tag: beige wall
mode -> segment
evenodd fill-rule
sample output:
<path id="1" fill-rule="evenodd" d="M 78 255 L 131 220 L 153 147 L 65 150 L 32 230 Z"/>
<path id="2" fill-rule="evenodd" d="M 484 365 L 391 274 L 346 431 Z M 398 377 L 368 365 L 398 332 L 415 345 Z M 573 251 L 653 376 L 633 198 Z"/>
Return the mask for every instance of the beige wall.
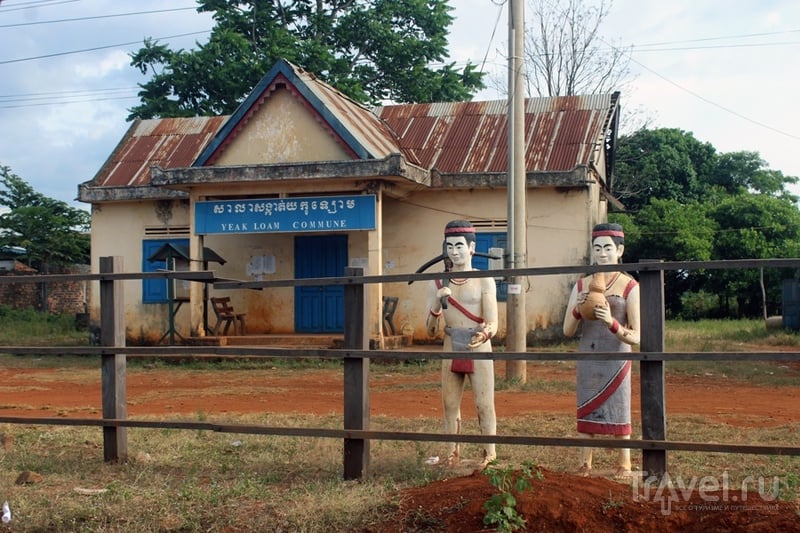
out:
<path id="1" fill-rule="evenodd" d="M 279 90 L 272 94 L 247 122 L 241 131 L 216 162 L 217 165 L 235 165 L 269 163 L 285 163 L 311 161 L 328 161 L 349 159 L 347 154 L 328 131 L 324 130 L 314 116 L 287 90 Z"/>
<path id="2" fill-rule="evenodd" d="M 189 226 L 187 201 L 136 201 L 92 206 L 91 258 L 92 272 L 99 272 L 99 256 L 119 256 L 123 258 L 123 268 L 125 272 L 141 272 L 143 263 L 142 252 L 142 242 L 147 228 L 172 228 Z M 128 338 L 158 340 L 168 325 L 168 306 L 164 304 L 142 304 L 142 280 L 123 281 L 125 306 L 125 320 Z M 93 282 L 89 307 L 90 319 L 95 323 L 99 322 L 99 282 Z M 178 326 L 185 321 L 187 328 L 177 328 L 183 334 L 188 334 L 188 309 L 180 309 Z M 188 234 L 168 236 L 160 235 L 152 238 L 188 238 Z"/>
<path id="3" fill-rule="evenodd" d="M 185 202 L 141 202 L 110 203 L 92 211 L 92 271 L 99 272 L 99 256 L 122 256 L 125 273 L 142 271 L 142 241 L 146 228 L 189 226 L 188 208 Z M 220 278 L 249 281 L 293 279 L 294 275 L 294 234 L 272 234 L 211 235 L 203 238 L 203 246 L 210 248 L 227 261 L 224 265 L 213 262 L 207 266 Z M 294 329 L 294 289 L 289 287 L 237 290 L 215 289 L 209 284 L 209 296 L 230 296 L 235 310 L 246 313 L 248 334 L 292 333 Z M 134 342 L 154 342 L 160 339 L 169 324 L 168 304 L 143 304 L 142 299 L 142 281 L 123 281 L 126 314 L 127 338 Z M 351 265 L 367 263 L 367 272 L 375 273 L 379 268 L 376 250 L 370 250 L 370 242 L 375 242 L 374 232 L 352 232 L 348 236 L 348 255 Z M 184 304 L 175 317 L 176 332 L 186 336 L 196 333 L 202 321 L 202 283 L 192 283 L 197 289 L 193 299 L 196 308 L 190 312 L 189 304 Z M 274 258 L 274 272 L 257 276 L 247 267 L 255 258 Z M 368 293 L 376 310 L 370 329 L 371 334 L 377 335 L 380 324 L 379 304 L 380 300 L 380 287 L 371 287 Z M 89 308 L 92 322 L 99 323 L 99 284 L 94 281 Z M 152 239 L 189 238 L 186 233 L 171 235 L 154 235 Z M 208 312 L 209 327 L 215 324 L 215 315 L 209 307 Z M 199 244 L 191 255 L 199 258 Z M 120 237 L 120 228 L 125 228 L 125 238 Z M 192 267 L 199 271 L 203 265 L 197 264 Z"/>
<path id="4" fill-rule="evenodd" d="M 212 264 L 208 267 L 216 271 L 217 275 L 222 278 L 245 281 L 269 281 L 294 279 L 294 238 L 296 234 L 272 234 L 212 235 L 205 237 L 205 245 L 218 253 L 228 262 L 224 265 Z M 247 330 L 249 334 L 294 333 L 294 287 L 273 287 L 260 290 L 251 289 L 235 290 L 227 290 L 215 289 L 211 286 L 211 296 L 229 296 L 236 311 L 246 312 Z M 354 258 L 367 258 L 367 232 L 353 232 L 348 235 L 348 256 L 352 264 Z M 247 267 L 256 257 L 274 258 L 275 272 L 256 275 Z M 215 323 L 211 312 L 209 319 L 211 327 Z"/>

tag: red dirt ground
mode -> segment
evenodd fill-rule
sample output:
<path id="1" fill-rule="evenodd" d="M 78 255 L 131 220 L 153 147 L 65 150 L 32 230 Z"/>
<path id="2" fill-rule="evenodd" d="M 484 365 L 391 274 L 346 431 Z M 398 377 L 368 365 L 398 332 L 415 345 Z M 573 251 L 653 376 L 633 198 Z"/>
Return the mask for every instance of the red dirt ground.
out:
<path id="1" fill-rule="evenodd" d="M 570 532 L 663 531 L 800 532 L 800 517 L 796 503 L 763 501 L 756 493 L 746 501 L 721 497 L 719 502 L 709 501 L 716 494 L 694 490 L 691 503 L 684 499 L 648 501 L 633 497 L 630 485 L 601 477 L 584 478 L 542 469 L 543 479 L 534 481 L 534 490 L 517 495 L 517 510 L 527 519 L 527 531 Z M 158 366 L 152 368 L 130 367 L 127 376 L 128 416 L 196 414 L 201 411 L 209 415 L 260 413 L 264 412 L 321 414 L 342 413 L 342 377 L 340 370 L 201 370 Z M 669 377 L 667 381 L 667 407 L 669 414 L 692 414 L 709 418 L 712 422 L 746 428 L 791 424 L 800 421 L 800 366 L 776 363 L 776 370 L 797 376 L 797 387 L 763 388 L 735 384 L 723 375 Z M 0 368 L 0 416 L 70 417 L 89 418 L 100 416 L 99 372 Z M 400 521 L 380 526 L 375 532 L 426 531 L 469 532 L 493 529 L 483 525 L 484 504 L 495 491 L 485 475 L 454 473 L 455 477 L 403 492 Z M 371 368 L 371 414 L 395 417 L 440 417 L 440 400 L 437 389 L 395 389 L 393 384 L 438 383 L 437 370 L 399 378 L 376 364 Z M 574 410 L 574 392 L 555 393 L 498 391 L 495 399 L 498 419 L 534 410 L 564 414 Z M 574 370 L 557 363 L 529 363 L 528 380 L 550 379 L 565 380 L 574 379 Z M 633 419 L 639 418 L 638 375 L 633 373 Z M 463 417 L 476 417 L 468 391 L 463 402 Z M 498 362 L 496 372 L 504 376 L 505 366 Z M 728 505 L 722 510 L 711 507 Z"/>

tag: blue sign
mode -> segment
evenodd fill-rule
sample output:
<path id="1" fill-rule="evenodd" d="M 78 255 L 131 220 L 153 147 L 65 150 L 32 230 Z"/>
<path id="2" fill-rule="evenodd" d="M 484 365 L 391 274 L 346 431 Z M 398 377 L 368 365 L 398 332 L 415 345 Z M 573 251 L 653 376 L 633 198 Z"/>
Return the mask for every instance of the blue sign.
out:
<path id="1" fill-rule="evenodd" d="M 358 195 L 354 196 L 305 197 L 209 201 L 199 201 L 195 203 L 195 234 L 205 234 L 276 233 L 281 232 L 317 232 L 371 230 L 376 228 L 376 195 Z"/>

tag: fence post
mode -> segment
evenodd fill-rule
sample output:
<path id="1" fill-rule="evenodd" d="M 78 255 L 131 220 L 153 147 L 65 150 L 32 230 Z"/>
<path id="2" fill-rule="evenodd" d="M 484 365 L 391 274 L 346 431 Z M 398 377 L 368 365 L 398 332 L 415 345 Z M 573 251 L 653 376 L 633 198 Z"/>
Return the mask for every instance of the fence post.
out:
<path id="1" fill-rule="evenodd" d="M 369 358 L 354 358 L 344 358 L 344 429 L 368 430 L 370 426 L 369 401 Z M 368 339 L 366 335 L 365 321 L 366 302 L 364 284 L 349 284 L 344 286 L 344 347 L 350 350 L 368 350 Z M 360 479 L 366 476 L 370 460 L 370 441 L 365 439 L 344 439 L 344 480 Z M 359 267 L 346 267 L 344 277 L 363 277 L 364 269 Z"/>
<path id="2" fill-rule="evenodd" d="M 666 440 L 666 415 L 664 361 L 642 360 L 640 364 L 640 381 L 642 432 L 642 440 Z M 652 271 L 639 271 L 640 291 L 641 330 L 640 352 L 664 352 L 664 275 L 662 269 Z M 660 480 L 667 471 L 667 449 L 642 449 L 642 470 Z M 640 260 L 640 262 L 659 262 L 654 260 Z"/>
<path id="3" fill-rule="evenodd" d="M 117 347 L 125 345 L 124 303 L 122 280 L 110 280 L 100 279 L 100 345 Z M 124 354 L 102 354 L 101 360 L 102 402 L 102 415 L 104 419 L 125 419 L 127 415 L 126 400 L 126 358 Z M 108 462 L 125 461 L 127 457 L 127 427 L 103 426 L 104 460 Z M 99 257 L 99 273 L 118 273 L 123 271 L 122 257 L 114 256 L 112 257 Z"/>

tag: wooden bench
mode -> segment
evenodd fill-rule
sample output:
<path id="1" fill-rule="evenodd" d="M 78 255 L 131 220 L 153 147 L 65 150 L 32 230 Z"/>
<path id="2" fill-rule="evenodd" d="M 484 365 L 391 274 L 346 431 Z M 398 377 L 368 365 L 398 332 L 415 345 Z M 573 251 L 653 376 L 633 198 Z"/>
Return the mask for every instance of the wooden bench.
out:
<path id="1" fill-rule="evenodd" d="M 213 297 L 209 299 L 211 300 L 213 310 L 217 318 L 215 325 L 211 329 L 211 333 L 215 336 L 220 336 L 220 327 L 224 324 L 221 335 L 227 335 L 232 324 L 233 326 L 234 335 L 245 335 L 245 319 L 246 313 L 236 313 L 230 302 L 230 297 Z"/>

